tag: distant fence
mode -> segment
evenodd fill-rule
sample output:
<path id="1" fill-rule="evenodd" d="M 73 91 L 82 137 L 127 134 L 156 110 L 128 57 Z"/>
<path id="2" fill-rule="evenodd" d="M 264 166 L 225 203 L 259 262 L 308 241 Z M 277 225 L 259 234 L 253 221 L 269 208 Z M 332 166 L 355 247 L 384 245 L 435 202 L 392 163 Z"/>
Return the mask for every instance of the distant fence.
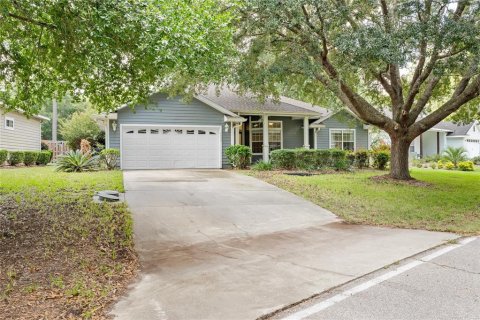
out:
<path id="1" fill-rule="evenodd" d="M 60 141 L 54 142 L 50 140 L 42 140 L 42 143 L 45 143 L 48 147 L 53 153 L 53 159 L 55 159 L 60 155 L 62 155 L 68 152 L 70 149 L 66 142 L 64 141 Z"/>

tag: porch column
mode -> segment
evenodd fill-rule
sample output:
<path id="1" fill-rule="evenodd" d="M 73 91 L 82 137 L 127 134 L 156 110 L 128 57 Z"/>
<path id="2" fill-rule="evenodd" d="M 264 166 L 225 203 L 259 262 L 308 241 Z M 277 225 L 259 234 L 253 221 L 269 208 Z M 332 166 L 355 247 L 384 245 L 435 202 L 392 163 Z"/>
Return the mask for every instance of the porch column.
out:
<path id="1" fill-rule="evenodd" d="M 234 136 L 235 138 L 235 132 L 236 128 L 234 126 L 233 122 L 230 122 L 230 133 L 231 145 L 234 145 L 235 143 Z"/>
<path id="2" fill-rule="evenodd" d="M 243 123 L 239 124 L 238 123 L 235 127 L 235 134 L 236 132 L 235 143 L 237 144 L 241 144 L 241 140 L 240 129 L 243 125 Z"/>
<path id="3" fill-rule="evenodd" d="M 311 148 L 310 147 L 309 142 L 309 119 L 308 117 L 304 117 L 303 125 L 304 133 L 304 143 L 303 147 L 307 149 Z"/>
<path id="4" fill-rule="evenodd" d="M 263 160 L 266 162 L 270 161 L 269 160 L 269 136 L 268 132 L 269 126 L 268 119 L 268 115 L 264 115 L 263 118 Z"/>

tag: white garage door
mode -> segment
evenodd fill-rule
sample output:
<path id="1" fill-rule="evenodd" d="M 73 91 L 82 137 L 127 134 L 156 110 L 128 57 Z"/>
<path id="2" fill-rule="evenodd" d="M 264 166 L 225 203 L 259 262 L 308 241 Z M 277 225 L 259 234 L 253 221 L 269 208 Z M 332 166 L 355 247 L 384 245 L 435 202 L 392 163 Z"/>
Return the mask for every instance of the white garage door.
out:
<path id="1" fill-rule="evenodd" d="M 186 168 L 221 168 L 221 132 L 220 127 L 198 126 L 165 126 L 137 125 L 133 126 L 127 125 L 122 125 L 121 132 L 121 160 L 123 169 L 163 169 Z"/>

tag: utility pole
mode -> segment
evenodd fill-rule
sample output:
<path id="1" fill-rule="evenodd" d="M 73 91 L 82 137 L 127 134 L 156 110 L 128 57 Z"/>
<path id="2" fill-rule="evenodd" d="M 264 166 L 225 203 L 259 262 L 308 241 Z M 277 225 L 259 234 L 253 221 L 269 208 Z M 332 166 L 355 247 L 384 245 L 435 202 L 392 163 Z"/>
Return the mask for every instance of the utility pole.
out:
<path id="1" fill-rule="evenodd" d="M 58 115 L 58 107 L 57 102 L 55 98 L 53 98 L 52 103 L 52 142 L 55 143 L 57 142 L 57 133 Z"/>

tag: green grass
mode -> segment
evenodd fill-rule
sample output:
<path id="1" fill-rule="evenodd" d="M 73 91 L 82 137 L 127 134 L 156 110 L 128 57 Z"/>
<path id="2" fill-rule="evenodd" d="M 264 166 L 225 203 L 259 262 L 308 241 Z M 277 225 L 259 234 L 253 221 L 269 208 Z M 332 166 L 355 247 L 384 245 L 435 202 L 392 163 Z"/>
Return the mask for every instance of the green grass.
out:
<path id="1" fill-rule="evenodd" d="M 107 171 L 76 173 L 55 172 L 53 166 L 9 169 L 0 169 L 0 257 L 0 309 L 7 310 L 6 318 L 17 318 L 26 313 L 35 318 L 47 313 L 53 318 L 67 318 L 71 315 L 84 317 L 102 316 L 108 305 L 123 288 L 135 272 L 136 266 L 136 258 L 133 252 L 132 218 L 125 204 L 93 203 L 92 198 L 95 191 L 109 189 L 123 191 L 122 173 L 118 171 Z M 7 308 L 6 305 L 16 305 L 16 308 Z"/>
<path id="2" fill-rule="evenodd" d="M 470 172 L 424 169 L 415 168 L 410 171 L 414 178 L 429 183 L 428 187 L 386 182 L 372 181 L 370 177 L 386 173 L 372 170 L 352 173 L 328 174 L 307 177 L 289 176 L 278 172 L 268 173 L 249 173 L 264 180 L 305 198 L 333 212 L 348 222 L 365 224 L 455 232 L 465 234 L 480 234 L 480 171 Z"/>

